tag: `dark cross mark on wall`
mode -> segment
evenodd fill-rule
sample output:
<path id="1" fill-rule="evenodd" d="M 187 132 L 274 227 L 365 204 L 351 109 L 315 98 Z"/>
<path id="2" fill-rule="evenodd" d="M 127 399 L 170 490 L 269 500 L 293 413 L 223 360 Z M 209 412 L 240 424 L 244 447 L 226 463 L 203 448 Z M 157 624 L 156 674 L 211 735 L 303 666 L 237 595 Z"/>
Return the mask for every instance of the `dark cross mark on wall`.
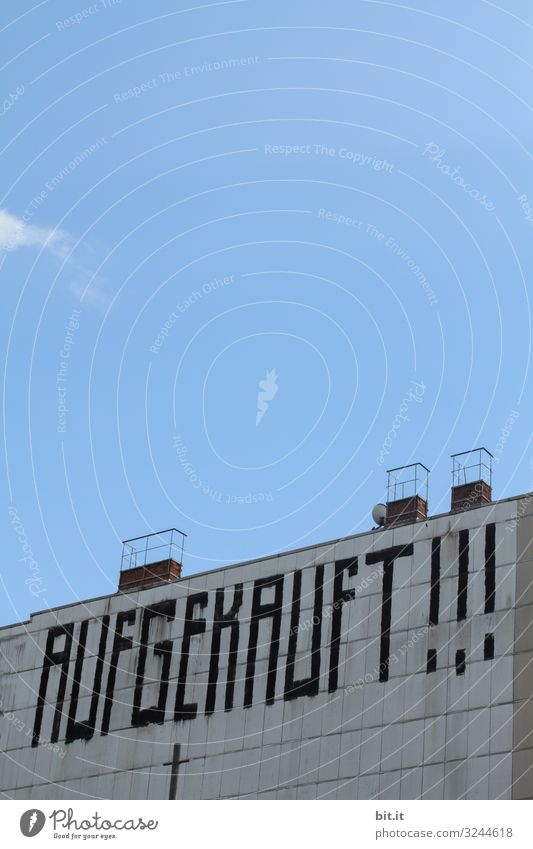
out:
<path id="1" fill-rule="evenodd" d="M 135 623 L 136 609 L 130 609 L 132 610 L 119 612 L 117 616 L 111 661 L 108 676 L 102 723 L 101 734 L 103 736 L 107 735 L 109 728 L 114 695 L 114 690 L 119 658 L 122 651 L 131 649 L 132 645 L 132 637 L 122 635 L 124 624 L 132 625 Z"/>
<path id="2" fill-rule="evenodd" d="M 272 628 L 266 689 L 266 703 L 270 705 L 274 701 L 282 612 L 284 575 L 256 580 L 254 584 L 250 625 L 250 633 L 247 660 L 244 702 L 244 708 L 252 706 L 259 625 L 260 621 L 265 618 L 272 618 Z M 261 603 L 261 597 L 264 589 L 274 587 L 274 601 L 269 603 Z"/>
<path id="3" fill-rule="evenodd" d="M 495 534 L 496 528 L 495 523 L 490 523 L 486 526 L 485 533 L 485 602 L 484 613 L 493 613 L 495 609 L 495 569 L 496 565 L 495 558 Z"/>
<path id="4" fill-rule="evenodd" d="M 196 606 L 203 610 L 208 605 L 208 592 L 202 592 L 191 595 L 187 599 L 184 629 L 178 679 L 174 717 L 174 721 L 188 720 L 192 719 L 197 715 L 198 703 L 184 703 L 191 638 L 195 635 L 204 633 L 206 629 L 206 622 L 205 618 L 193 619 L 193 613 Z"/>
<path id="5" fill-rule="evenodd" d="M 219 670 L 219 660 L 222 629 L 230 627 L 230 640 L 225 698 L 225 711 L 231 711 L 233 706 L 239 635 L 239 629 L 238 612 L 242 605 L 243 595 L 243 583 L 235 584 L 234 596 L 232 604 L 228 612 L 224 614 L 224 598 L 225 592 L 223 588 L 216 589 L 215 607 L 208 683 L 205 710 L 206 716 L 211 714 L 215 711 L 216 697 L 216 692 Z"/>
<path id="6" fill-rule="evenodd" d="M 66 744 L 78 739 L 90 740 L 94 734 L 99 698 L 101 690 L 103 668 L 110 616 L 105 614 L 102 620 L 98 653 L 92 691 L 91 701 L 88 720 L 76 721 L 79 694 L 82 677 L 88 626 L 91 620 L 85 620 L 81 623 L 78 641 L 78 647 L 73 679 L 70 706 L 65 739 Z"/>
<path id="7" fill-rule="evenodd" d="M 164 722 L 173 644 L 171 640 L 158 641 L 154 646 L 153 655 L 162 659 L 158 703 L 147 708 L 141 709 L 142 694 L 149 638 L 150 622 L 157 617 L 164 617 L 168 622 L 175 618 L 176 600 L 172 599 L 160 602 L 144 609 L 141 630 L 141 641 L 138 658 L 132 715 L 131 722 L 132 726 L 143 726 L 152 723 L 160 724 Z"/>
<path id="8" fill-rule="evenodd" d="M 388 681 L 389 673 L 390 641 L 392 603 L 393 568 L 395 559 L 412 555 L 414 550 L 412 543 L 402 546 L 397 546 L 366 554 L 366 564 L 374 564 L 382 562 L 384 570 L 383 577 L 381 631 L 379 677 L 380 682 Z"/>
<path id="9" fill-rule="evenodd" d="M 458 580 L 457 609 L 457 621 L 465 620 L 467 614 L 467 601 L 468 579 L 469 555 L 469 532 L 467 529 L 459 531 Z"/>
<path id="10" fill-rule="evenodd" d="M 437 625 L 439 621 L 440 585 L 440 578 L 441 566 L 440 562 L 441 556 L 441 537 L 436 537 L 432 539 L 431 557 L 431 576 L 430 599 L 430 604 L 429 625 Z"/>
<path id="11" fill-rule="evenodd" d="M 61 665 L 60 679 L 50 742 L 57 742 L 58 738 L 67 681 L 74 623 L 70 623 L 66 625 L 59 625 L 51 628 L 48 632 L 36 711 L 32 736 L 32 747 L 38 746 L 39 742 L 44 706 L 46 699 L 50 670 L 53 665 Z M 60 636 L 65 636 L 65 641 L 63 649 L 58 651 L 53 650 L 55 639 Z"/>
<path id="12" fill-rule="evenodd" d="M 311 672 L 308 678 L 295 680 L 295 669 L 301 601 L 301 592 L 302 574 L 301 570 L 295 571 L 293 581 L 293 592 L 287 661 L 286 666 L 284 699 L 289 700 L 305 695 L 312 696 L 319 692 L 321 637 L 322 620 L 324 565 L 317 565 L 315 572 L 313 623 L 311 643 Z"/>
<path id="13" fill-rule="evenodd" d="M 339 560 L 335 562 L 333 590 L 333 609 L 331 635 L 328 692 L 335 692 L 338 687 L 338 673 L 342 618 L 342 612 L 344 604 L 355 599 L 355 588 L 343 589 L 344 574 L 347 570 L 349 577 L 354 577 L 358 571 L 358 558 Z"/>
<path id="14" fill-rule="evenodd" d="M 173 754 L 172 761 L 163 763 L 163 766 L 171 766 L 171 775 L 168 800 L 176 800 L 178 775 L 179 773 L 179 766 L 184 763 L 188 763 L 190 759 L 181 759 L 181 745 L 176 743 L 173 747 Z"/>

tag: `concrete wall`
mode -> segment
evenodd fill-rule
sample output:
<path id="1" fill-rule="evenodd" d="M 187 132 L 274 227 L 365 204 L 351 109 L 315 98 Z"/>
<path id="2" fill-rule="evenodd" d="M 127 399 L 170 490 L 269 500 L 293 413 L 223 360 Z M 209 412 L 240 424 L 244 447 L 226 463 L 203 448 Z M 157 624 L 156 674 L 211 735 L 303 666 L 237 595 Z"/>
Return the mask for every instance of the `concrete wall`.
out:
<path id="1" fill-rule="evenodd" d="M 509 527 L 516 528 L 517 539 L 516 594 L 514 677 L 514 696 L 515 702 L 513 732 L 513 799 L 533 799 L 533 793 L 533 495 L 518 500 L 516 512 L 509 523 Z"/>
<path id="2" fill-rule="evenodd" d="M 170 586 L 96 600 L 34 615 L 30 622 L 0 630 L 1 665 L 0 788 L 8 798 L 170 798 L 217 798 L 222 797 L 380 799 L 511 798 L 514 768 L 520 794 L 532 796 L 523 773 L 533 751 L 531 726 L 518 721 L 532 712 L 513 712 L 513 674 L 517 674 L 518 704 L 528 705 L 531 675 L 522 670 L 525 659 L 532 657 L 530 618 L 531 588 L 514 611 L 516 575 L 521 589 L 533 555 L 523 541 L 532 538 L 532 517 L 516 524 L 517 501 L 510 501 L 394 529 L 375 531 L 330 544 L 188 578 Z M 241 582 L 243 587 L 231 709 L 226 710 L 230 628 L 222 628 L 214 713 L 206 714 L 210 675 L 213 679 L 213 625 L 217 590 L 224 589 L 223 612 L 229 611 Z M 257 650 L 254 674 L 250 675 L 251 614 L 256 581 L 278 576 L 283 590 L 277 658 L 271 617 L 256 618 Z M 38 744 L 32 746 L 39 696 L 43 694 L 43 657 L 52 627 L 73 625 L 70 657 L 63 666 L 64 701 L 59 700 L 66 635 L 57 635 L 48 646 L 57 659 L 50 664 Z M 386 648 L 383 565 L 376 552 L 413 544 L 413 552 L 396 558 L 392 570 L 387 680 L 382 662 Z M 486 524 L 495 523 L 495 612 L 486 613 Z M 440 537 L 439 624 L 429 626 L 433 538 Z M 92 703 L 96 708 L 91 738 L 65 742 L 78 677 L 75 721 L 88 720 Z M 459 546 L 468 530 L 466 618 L 456 621 L 460 567 Z M 205 630 L 183 641 L 187 598 L 207 592 L 206 606 L 195 605 L 188 618 L 206 620 Z M 131 725 L 136 688 L 141 710 L 166 702 L 148 726 Z M 133 641 L 113 658 L 118 614 L 132 610 L 133 624 L 124 623 L 123 636 Z M 143 641 L 142 624 L 146 609 L 164 601 L 176 602 L 172 616 L 152 616 Z M 198 704 L 196 718 L 174 720 L 179 673 L 184 704 Z M 104 617 L 109 617 L 99 696 L 94 697 Z M 295 692 L 286 684 L 287 666 L 297 680 L 316 677 Z M 486 634 L 494 635 L 494 659 L 485 660 Z M 294 597 L 295 573 L 301 572 L 300 611 Z M 274 604 L 275 587 L 265 588 L 259 601 Z M 166 657 L 169 663 L 167 696 L 160 684 Z M 147 666 L 140 680 L 139 655 L 144 640 Z M 436 648 L 436 671 L 427 672 L 428 653 Z M 457 674 L 456 655 L 465 650 L 464 674 Z M 111 708 L 108 733 L 104 733 L 106 696 Z M 294 657 L 289 658 L 291 628 L 297 637 Z M 80 650 L 81 628 L 87 628 L 85 653 Z M 513 763 L 513 732 L 521 745 Z M 335 604 L 339 590 L 354 597 Z M 339 629 L 337 676 L 335 628 Z M 273 688 L 273 701 L 265 704 L 269 686 Z M 516 567 L 517 532 L 521 554 Z M 110 670 L 117 677 L 110 691 Z M 518 654 L 512 657 L 516 631 Z"/>

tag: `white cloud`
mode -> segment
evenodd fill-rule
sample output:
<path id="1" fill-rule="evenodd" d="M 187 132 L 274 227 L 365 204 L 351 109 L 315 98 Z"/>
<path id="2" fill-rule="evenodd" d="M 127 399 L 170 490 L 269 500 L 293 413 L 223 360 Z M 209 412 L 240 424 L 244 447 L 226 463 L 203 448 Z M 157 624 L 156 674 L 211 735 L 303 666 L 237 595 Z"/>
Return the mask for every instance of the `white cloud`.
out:
<path id="1" fill-rule="evenodd" d="M 45 247 L 50 250 L 61 259 L 64 259 L 68 251 L 68 245 L 71 238 L 63 231 L 52 228 L 44 228 L 31 225 L 22 218 L 17 217 L 4 209 L 0 209 L 0 252 L 7 252 L 16 250 L 22 247 Z"/>
<path id="2" fill-rule="evenodd" d="M 91 305 L 97 308 L 103 312 L 106 312 L 111 302 L 111 295 L 106 291 L 107 281 L 102 278 L 91 275 L 84 269 L 79 268 L 78 271 L 78 277 L 71 282 L 69 287 L 71 292 L 83 303 Z"/>
<path id="3" fill-rule="evenodd" d="M 80 301 L 106 312 L 111 302 L 111 294 L 109 281 L 91 272 L 70 256 L 73 242 L 72 238 L 66 231 L 53 228 L 45 228 L 32 225 L 25 218 L 14 215 L 4 209 L 0 209 L 0 255 L 25 247 L 47 248 L 61 261 L 68 261 L 65 266 L 67 276 L 70 280 L 68 287 L 71 293 Z M 87 251 L 88 245 L 83 246 Z"/>

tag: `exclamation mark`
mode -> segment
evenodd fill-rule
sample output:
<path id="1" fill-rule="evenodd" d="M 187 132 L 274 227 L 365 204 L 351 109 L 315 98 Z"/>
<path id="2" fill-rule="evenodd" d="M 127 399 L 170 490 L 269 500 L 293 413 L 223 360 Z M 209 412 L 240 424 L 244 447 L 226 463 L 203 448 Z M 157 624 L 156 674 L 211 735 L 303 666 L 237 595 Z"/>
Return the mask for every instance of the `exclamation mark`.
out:
<path id="1" fill-rule="evenodd" d="M 485 537 L 485 603 L 484 610 L 485 614 L 493 613 L 495 609 L 495 589 L 496 579 L 495 570 L 496 566 L 495 557 L 495 523 L 490 523 L 486 526 Z M 494 659 L 494 636 L 491 632 L 485 635 L 484 646 L 484 660 L 490 660 Z"/>
<path id="2" fill-rule="evenodd" d="M 469 552 L 469 530 L 461 530 L 459 533 L 459 552 L 458 575 L 457 617 L 457 621 L 465 620 L 467 614 L 467 600 L 468 578 Z"/>
<path id="3" fill-rule="evenodd" d="M 432 538 L 431 563 L 430 607 L 429 618 L 429 626 L 437 625 L 439 620 L 440 586 L 440 563 L 441 541 L 440 537 Z M 428 650 L 427 655 L 427 663 L 426 670 L 428 674 L 435 671 L 437 667 L 437 650 L 433 648 Z"/>
<path id="4" fill-rule="evenodd" d="M 466 529 L 459 532 L 458 584 L 457 609 L 457 622 L 466 619 L 467 613 L 468 568 L 469 562 L 469 531 Z M 465 674 L 466 666 L 466 652 L 463 648 L 456 651 L 456 672 L 457 676 Z"/>
<path id="5" fill-rule="evenodd" d="M 485 537 L 485 602 L 484 613 L 494 613 L 495 607 L 495 523 L 491 523 L 486 526 Z"/>
<path id="6" fill-rule="evenodd" d="M 429 621 L 429 625 L 437 625 L 439 620 L 440 581 L 440 563 L 441 541 L 441 537 L 435 537 L 432 541 L 431 564 L 430 608 Z"/>

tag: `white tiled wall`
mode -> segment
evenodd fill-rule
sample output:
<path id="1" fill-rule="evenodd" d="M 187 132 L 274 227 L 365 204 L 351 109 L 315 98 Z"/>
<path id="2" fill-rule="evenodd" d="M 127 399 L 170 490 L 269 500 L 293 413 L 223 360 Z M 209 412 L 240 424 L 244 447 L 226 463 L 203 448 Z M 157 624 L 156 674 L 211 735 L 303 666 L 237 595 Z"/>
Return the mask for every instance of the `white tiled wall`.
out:
<path id="1" fill-rule="evenodd" d="M 2 715 L 0 721 L 1 792 L 9 798 L 168 798 L 173 744 L 182 744 L 177 787 L 178 798 L 383 798 L 510 798 L 513 707 L 514 574 L 516 543 L 514 532 L 504 526 L 515 506 L 509 502 L 392 531 L 377 531 L 340 542 L 203 575 L 127 597 L 118 595 L 35 615 L 27 625 L 0 630 Z M 162 638 L 175 641 L 164 724 L 131 728 L 141 615 L 123 631 L 134 638 L 134 648 L 120 654 L 109 735 L 100 734 L 116 612 L 174 597 L 177 601 L 175 621 L 152 621 L 142 706 L 156 702 L 159 688 L 160 661 L 153 657 L 153 644 Z M 303 569 L 301 621 L 313 618 L 315 563 L 325 563 L 320 692 L 315 696 L 283 701 L 294 568 Z M 48 628 L 59 623 L 76 622 L 61 728 L 55 751 L 30 745 Z M 286 575 L 274 704 L 264 705 L 272 620 L 260 623 L 253 706 L 243 709 L 250 612 L 254 579 L 277 574 Z M 226 586 L 226 610 L 232 602 L 234 584 L 245 583 L 233 711 L 223 711 L 230 631 L 222 631 L 216 710 L 209 718 L 203 715 L 209 668 L 215 588 Z M 91 741 L 64 742 L 80 621 L 90 618 L 84 673 L 78 706 L 78 722 L 88 716 L 100 634 L 99 616 L 112 615 L 95 734 Z M 207 633 L 192 638 L 185 699 L 200 704 L 194 721 L 175 723 L 172 719 L 187 595 L 208 588 L 210 606 L 200 613 L 208 619 Z M 365 560 L 365 553 L 412 540 L 416 531 L 414 555 L 397 560 L 394 569 L 389 681 L 379 682 L 382 580 Z M 334 560 L 359 555 L 358 575 L 343 582 L 356 590 L 356 598 L 343 607 L 338 690 L 327 693 Z M 484 523 L 497 521 L 496 612 L 484 615 Z M 456 622 L 458 530 L 470 528 L 468 615 L 464 622 Z M 439 625 L 428 628 L 432 536 L 437 532 L 442 534 Z M 297 678 L 310 673 L 311 628 L 298 634 Z M 495 634 L 495 660 L 483 660 L 484 634 Z M 55 703 L 44 708 L 42 735 L 49 738 Z M 466 674 L 455 675 L 456 649 L 466 649 Z M 47 694 L 55 700 L 61 670 L 52 667 Z M 427 648 L 437 649 L 437 672 L 426 674 Z"/>

